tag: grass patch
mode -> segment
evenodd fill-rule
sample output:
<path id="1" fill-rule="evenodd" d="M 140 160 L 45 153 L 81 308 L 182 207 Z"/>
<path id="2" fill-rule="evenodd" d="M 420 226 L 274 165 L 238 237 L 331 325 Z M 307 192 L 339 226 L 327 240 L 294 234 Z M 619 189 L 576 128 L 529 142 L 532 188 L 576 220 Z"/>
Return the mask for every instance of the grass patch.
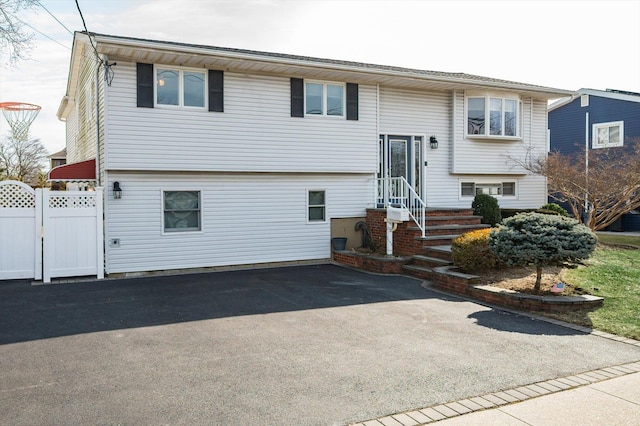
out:
<path id="1" fill-rule="evenodd" d="M 557 313 L 552 315 L 541 313 L 561 320 L 586 326 L 614 334 L 640 340 L 640 250 L 627 247 L 632 246 L 640 248 L 640 237 L 618 236 L 607 235 L 600 241 L 606 245 L 600 245 L 589 260 L 587 266 L 568 271 L 565 278 L 567 283 L 575 287 L 582 292 L 605 298 L 604 307 L 591 311 L 582 311 L 567 313 Z"/>
<path id="2" fill-rule="evenodd" d="M 607 245 L 616 246 L 626 246 L 635 247 L 640 249 L 640 237 L 621 234 L 611 234 L 597 233 L 599 243 Z"/>

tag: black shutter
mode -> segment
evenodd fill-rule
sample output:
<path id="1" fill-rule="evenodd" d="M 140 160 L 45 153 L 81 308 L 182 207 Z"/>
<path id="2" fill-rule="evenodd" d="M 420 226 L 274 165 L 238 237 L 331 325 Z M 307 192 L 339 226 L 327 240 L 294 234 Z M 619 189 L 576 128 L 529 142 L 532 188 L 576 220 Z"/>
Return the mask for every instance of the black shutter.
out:
<path id="1" fill-rule="evenodd" d="M 304 88 L 303 79 L 297 78 L 291 78 L 291 117 L 304 117 Z"/>
<path id="2" fill-rule="evenodd" d="M 154 77 L 153 64 L 137 63 L 137 106 L 139 107 L 154 108 Z"/>
<path id="3" fill-rule="evenodd" d="M 346 118 L 348 120 L 358 120 L 358 84 L 352 83 L 347 83 L 346 86 L 347 103 Z"/>
<path id="4" fill-rule="evenodd" d="M 209 70 L 208 74 L 209 94 L 209 111 L 220 112 L 224 112 L 224 92 L 223 88 L 224 84 L 224 75 L 223 71 L 215 70 Z"/>

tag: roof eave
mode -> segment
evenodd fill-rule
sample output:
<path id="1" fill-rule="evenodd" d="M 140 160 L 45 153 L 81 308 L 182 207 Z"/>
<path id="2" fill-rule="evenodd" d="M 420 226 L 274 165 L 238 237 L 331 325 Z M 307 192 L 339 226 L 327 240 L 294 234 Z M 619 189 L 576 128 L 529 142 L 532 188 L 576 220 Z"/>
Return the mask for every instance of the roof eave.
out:
<path id="1" fill-rule="evenodd" d="M 146 40 L 95 34 L 94 38 L 98 46 L 99 53 L 101 43 L 125 47 L 163 51 L 178 51 L 188 54 L 211 56 L 244 61 L 260 62 L 288 66 L 307 67 L 350 72 L 369 75 L 445 83 L 462 88 L 481 87 L 492 89 L 511 90 L 526 93 L 537 98 L 552 99 L 574 95 L 573 91 L 506 81 L 485 81 L 469 78 L 418 73 L 409 69 L 400 70 L 384 69 L 373 64 L 328 63 L 317 58 L 293 58 L 289 56 L 273 56 L 264 52 L 231 50 L 225 50 L 211 46 L 195 46 L 150 40 Z"/>

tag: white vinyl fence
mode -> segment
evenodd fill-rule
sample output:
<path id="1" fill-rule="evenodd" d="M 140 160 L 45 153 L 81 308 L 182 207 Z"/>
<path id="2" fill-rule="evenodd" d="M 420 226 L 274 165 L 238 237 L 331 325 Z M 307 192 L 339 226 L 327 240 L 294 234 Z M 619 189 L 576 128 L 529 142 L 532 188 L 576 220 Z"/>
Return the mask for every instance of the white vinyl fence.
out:
<path id="1" fill-rule="evenodd" d="M 104 278 L 103 223 L 103 204 L 102 189 L 98 188 L 94 191 L 51 191 L 47 189 L 33 189 L 23 183 L 14 181 L 2 181 L 0 185 L 0 279 L 41 279 L 47 284 L 52 278 L 94 275 L 99 279 Z"/>

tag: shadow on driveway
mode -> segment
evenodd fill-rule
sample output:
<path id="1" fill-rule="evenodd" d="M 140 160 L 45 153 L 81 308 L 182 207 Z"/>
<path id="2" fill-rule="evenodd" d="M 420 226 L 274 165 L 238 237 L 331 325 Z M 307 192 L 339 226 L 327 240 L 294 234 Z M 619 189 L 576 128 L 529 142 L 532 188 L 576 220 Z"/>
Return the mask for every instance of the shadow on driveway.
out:
<path id="1" fill-rule="evenodd" d="M 404 276 L 383 276 L 364 273 L 333 265 L 307 266 L 124 279 L 39 286 L 32 286 L 27 283 L 0 283 L 0 344 L 5 344 L 86 333 L 160 325 L 221 318 L 367 304 L 405 300 L 434 299 L 459 302 L 463 299 L 421 288 L 421 281 Z M 511 314 L 508 322 L 491 312 L 482 311 L 474 314 L 479 325 L 521 333 L 567 335 L 580 333 L 560 327 L 540 327 L 540 323 Z"/>

